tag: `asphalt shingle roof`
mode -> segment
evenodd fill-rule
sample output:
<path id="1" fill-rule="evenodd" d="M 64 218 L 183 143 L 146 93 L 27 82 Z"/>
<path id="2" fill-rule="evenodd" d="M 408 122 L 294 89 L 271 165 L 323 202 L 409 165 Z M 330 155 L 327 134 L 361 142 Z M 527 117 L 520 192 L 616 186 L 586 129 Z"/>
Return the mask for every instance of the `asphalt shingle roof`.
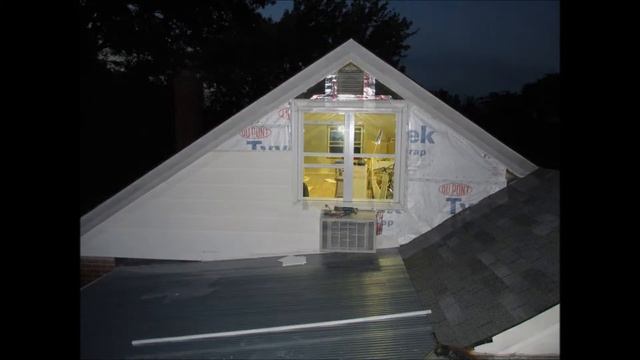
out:
<path id="1" fill-rule="evenodd" d="M 534 316 L 559 303 L 559 173 L 553 170 L 540 169 L 523 178 L 515 181 L 502 190 L 457 214 L 433 229 L 400 248 L 407 270 L 424 306 L 432 310 L 430 321 L 440 343 L 468 347 L 483 341 Z"/>

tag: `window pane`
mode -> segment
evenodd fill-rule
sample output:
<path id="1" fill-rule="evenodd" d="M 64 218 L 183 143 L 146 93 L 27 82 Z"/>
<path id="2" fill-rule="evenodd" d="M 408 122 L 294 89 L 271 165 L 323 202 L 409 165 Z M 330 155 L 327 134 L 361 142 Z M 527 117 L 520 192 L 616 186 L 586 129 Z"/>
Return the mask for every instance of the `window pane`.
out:
<path id="1" fill-rule="evenodd" d="M 342 169 L 327 168 L 304 168 L 303 183 L 303 188 L 306 188 L 306 193 L 304 189 L 302 194 L 311 198 L 343 198 L 343 186 Z"/>
<path id="2" fill-rule="evenodd" d="M 354 153 L 362 153 L 362 145 L 364 129 L 363 126 L 355 126 L 354 129 Z"/>
<path id="3" fill-rule="evenodd" d="M 328 125 L 312 125 L 304 124 L 304 152 L 319 152 L 324 153 L 328 152 Z"/>
<path id="4" fill-rule="evenodd" d="M 344 114 L 334 113 L 305 113 L 303 129 L 304 133 L 304 152 L 340 153 L 344 153 L 344 138 L 345 118 Z"/>
<path id="5" fill-rule="evenodd" d="M 355 158 L 353 172 L 353 200 L 360 199 L 392 200 L 394 198 L 393 189 L 394 168 L 395 162 L 395 158 Z"/>
<path id="6" fill-rule="evenodd" d="M 362 128 L 361 140 L 363 149 L 359 149 L 358 136 L 358 131 L 354 135 L 354 153 L 377 154 L 394 154 L 396 143 L 396 115 L 392 113 L 355 113 L 355 123 L 356 129 Z"/>
<path id="7" fill-rule="evenodd" d="M 333 153 L 344 153 L 345 127 L 341 125 L 337 126 L 328 126 L 328 152 Z"/>
<path id="8" fill-rule="evenodd" d="M 342 157 L 332 157 L 312 156 L 305 156 L 304 159 L 304 163 L 307 164 L 344 164 L 344 158 Z"/>
<path id="9" fill-rule="evenodd" d="M 335 113 L 313 112 L 304 113 L 304 123 L 316 123 L 333 122 L 337 122 L 344 123 L 345 115 L 340 113 Z"/>

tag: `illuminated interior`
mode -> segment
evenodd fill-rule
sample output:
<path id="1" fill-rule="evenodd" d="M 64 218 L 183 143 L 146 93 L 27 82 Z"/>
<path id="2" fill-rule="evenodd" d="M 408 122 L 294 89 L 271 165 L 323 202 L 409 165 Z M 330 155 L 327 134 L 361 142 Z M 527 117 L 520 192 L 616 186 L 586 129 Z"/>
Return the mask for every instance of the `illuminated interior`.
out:
<path id="1" fill-rule="evenodd" d="M 354 133 L 353 156 L 347 155 L 344 148 L 345 138 L 348 134 L 347 113 L 329 113 L 309 112 L 304 114 L 303 129 L 304 166 L 303 173 L 303 197 L 319 199 L 343 199 L 345 183 L 345 159 L 353 163 L 353 177 L 346 180 L 350 182 L 352 194 L 351 200 L 375 200 L 386 201 L 394 199 L 393 183 L 396 159 L 396 113 L 352 112 Z M 390 157 L 379 157 L 388 153 Z"/>

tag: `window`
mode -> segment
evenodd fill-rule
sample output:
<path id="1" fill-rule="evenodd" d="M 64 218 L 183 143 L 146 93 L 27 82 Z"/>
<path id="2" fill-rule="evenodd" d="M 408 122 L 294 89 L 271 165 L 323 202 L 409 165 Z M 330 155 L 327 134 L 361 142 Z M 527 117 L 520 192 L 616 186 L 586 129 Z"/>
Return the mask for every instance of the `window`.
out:
<path id="1" fill-rule="evenodd" d="M 400 203 L 402 188 L 400 178 L 403 161 L 401 147 L 401 122 L 402 108 L 399 104 L 385 108 L 351 108 L 335 104 L 331 106 L 324 104 L 319 108 L 312 107 L 302 101 L 297 112 L 299 181 L 298 198 L 310 201 L 317 200 L 326 201 L 380 203 Z"/>

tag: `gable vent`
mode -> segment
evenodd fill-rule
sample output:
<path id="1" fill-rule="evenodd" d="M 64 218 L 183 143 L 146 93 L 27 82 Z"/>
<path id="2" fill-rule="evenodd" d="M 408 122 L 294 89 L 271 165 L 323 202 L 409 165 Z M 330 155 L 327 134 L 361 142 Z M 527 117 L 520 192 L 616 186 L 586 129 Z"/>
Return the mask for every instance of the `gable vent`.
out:
<path id="1" fill-rule="evenodd" d="M 338 94 L 362 95 L 364 90 L 364 71 L 356 66 L 352 64 L 348 64 L 340 69 L 337 74 L 337 88 Z"/>

